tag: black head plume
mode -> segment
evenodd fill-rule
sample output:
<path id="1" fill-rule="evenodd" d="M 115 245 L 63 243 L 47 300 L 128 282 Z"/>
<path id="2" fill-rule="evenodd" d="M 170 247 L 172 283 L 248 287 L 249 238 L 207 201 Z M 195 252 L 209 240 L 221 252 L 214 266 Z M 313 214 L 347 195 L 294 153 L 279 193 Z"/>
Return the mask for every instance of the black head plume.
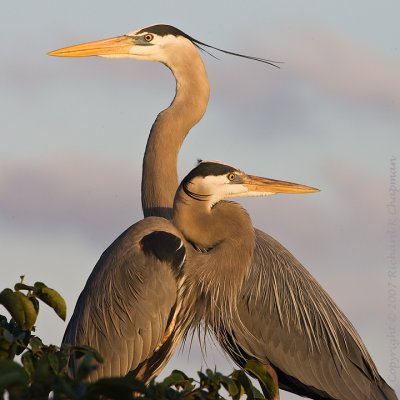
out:
<path id="1" fill-rule="evenodd" d="M 204 178 L 208 176 L 215 176 L 224 175 L 233 172 L 237 172 L 237 169 L 231 166 L 217 162 L 209 161 L 205 161 L 199 160 L 199 164 L 193 169 L 189 173 L 182 181 L 181 185 L 184 192 L 190 197 L 196 200 L 201 201 L 206 201 L 210 195 L 206 194 L 199 194 L 194 192 L 189 189 L 189 187 L 192 183 L 192 180 L 197 177 L 201 177 Z"/>
<path id="2" fill-rule="evenodd" d="M 217 58 L 212 54 L 202 47 L 202 46 L 225 53 L 231 55 L 248 59 L 264 63 L 275 67 L 280 68 L 278 64 L 282 62 L 277 61 L 273 61 L 258 57 L 246 55 L 229 51 L 219 48 L 213 46 L 200 41 L 188 35 L 182 31 L 170 25 L 158 24 L 143 29 L 136 33 L 148 32 L 156 34 L 160 36 L 171 35 L 184 37 L 192 42 L 196 47 L 210 55 L 215 58 Z"/>
<path id="3" fill-rule="evenodd" d="M 282 62 L 277 61 L 273 61 L 258 57 L 246 55 L 229 51 L 212 46 L 205 43 L 197 40 L 193 38 L 191 38 L 191 40 L 196 46 L 197 47 L 208 54 L 216 58 L 216 57 L 200 46 L 203 46 L 231 55 L 248 59 L 264 63 L 272 66 L 277 68 L 281 68 L 277 64 Z"/>

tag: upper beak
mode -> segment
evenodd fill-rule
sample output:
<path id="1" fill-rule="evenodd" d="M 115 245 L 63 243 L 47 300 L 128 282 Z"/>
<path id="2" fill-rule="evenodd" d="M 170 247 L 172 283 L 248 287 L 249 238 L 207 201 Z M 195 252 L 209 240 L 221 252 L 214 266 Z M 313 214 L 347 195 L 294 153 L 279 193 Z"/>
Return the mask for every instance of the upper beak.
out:
<path id="1" fill-rule="evenodd" d="M 116 37 L 75 45 L 63 48 L 49 52 L 48 55 L 62 57 L 79 57 L 96 56 L 119 55 L 128 54 L 130 50 L 135 43 L 135 38 L 124 35 Z"/>
<path id="2" fill-rule="evenodd" d="M 286 193 L 297 194 L 319 192 L 319 189 L 295 183 L 288 182 L 284 181 L 276 180 L 250 175 L 246 175 L 246 177 L 243 177 L 243 184 L 248 188 L 250 192 L 255 192 L 269 194 Z"/>

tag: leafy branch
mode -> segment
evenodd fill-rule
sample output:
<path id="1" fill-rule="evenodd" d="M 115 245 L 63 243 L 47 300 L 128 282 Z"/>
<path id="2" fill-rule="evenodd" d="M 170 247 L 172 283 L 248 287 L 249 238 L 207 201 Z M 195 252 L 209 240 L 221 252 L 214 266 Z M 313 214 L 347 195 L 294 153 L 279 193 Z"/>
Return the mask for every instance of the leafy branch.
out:
<path id="1" fill-rule="evenodd" d="M 63 321 L 66 317 L 66 308 L 65 301 L 59 293 L 40 281 L 31 286 L 24 283 L 21 275 L 21 281 L 14 286 L 14 290 L 7 288 L 0 293 L 0 301 L 12 318 L 0 315 L 0 395 L 8 394 L 10 400 L 39 400 L 51 398 L 55 400 L 103 400 L 108 399 L 128 400 L 139 398 L 150 400 L 206 400 L 219 400 L 224 398 L 220 392 L 224 389 L 230 399 L 238 400 L 244 396 L 251 400 L 264 399 L 243 370 L 236 370 L 227 376 L 213 370 L 199 371 L 197 379 L 191 378 L 181 371 L 175 370 L 161 382 L 152 381 L 147 387 L 143 382 L 129 377 L 102 378 L 93 383 L 86 380 L 98 363 L 104 362 L 101 356 L 95 349 L 85 346 L 63 345 L 59 347 L 52 345 L 45 345 L 40 338 L 34 335 L 35 327 L 41 301 L 51 307 Z M 268 386 L 270 377 L 265 372 L 262 366 L 253 360 L 246 365 L 245 370 L 251 375 L 255 376 Z M 72 378 L 68 372 L 68 361 L 71 356 L 79 360 L 76 376 Z M 15 361 L 16 356 L 21 356 L 20 363 Z"/>

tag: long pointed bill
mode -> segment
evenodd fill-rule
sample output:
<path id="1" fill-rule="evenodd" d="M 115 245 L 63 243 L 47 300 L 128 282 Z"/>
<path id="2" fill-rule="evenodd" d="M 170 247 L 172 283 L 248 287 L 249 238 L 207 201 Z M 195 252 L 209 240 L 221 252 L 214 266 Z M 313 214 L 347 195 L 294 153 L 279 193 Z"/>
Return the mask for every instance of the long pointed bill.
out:
<path id="1" fill-rule="evenodd" d="M 247 187 L 251 193 L 262 195 L 282 193 L 297 194 L 319 192 L 319 189 L 299 184 L 284 181 L 276 180 L 260 177 L 248 175 L 243 178 L 243 185 Z"/>
<path id="2" fill-rule="evenodd" d="M 80 44 L 59 49 L 48 53 L 49 56 L 68 57 L 76 57 L 99 56 L 115 56 L 129 54 L 129 50 L 134 46 L 134 38 L 125 35 L 116 37 Z"/>

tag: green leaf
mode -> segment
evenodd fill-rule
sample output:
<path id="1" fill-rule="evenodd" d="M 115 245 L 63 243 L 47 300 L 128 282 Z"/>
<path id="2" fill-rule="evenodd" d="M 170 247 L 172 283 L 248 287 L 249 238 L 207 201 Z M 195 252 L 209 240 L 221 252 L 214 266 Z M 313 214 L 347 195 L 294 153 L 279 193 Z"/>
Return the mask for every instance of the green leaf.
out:
<path id="1" fill-rule="evenodd" d="M 54 397 L 52 398 L 55 400 L 80 400 L 84 399 L 87 400 L 87 397 L 83 397 L 84 393 L 86 390 L 86 384 L 78 384 L 67 378 L 59 378 L 55 380 L 53 388 Z"/>
<path id="2" fill-rule="evenodd" d="M 22 366 L 13 361 L 7 360 L 0 360 L 0 390 L 9 389 L 15 386 L 26 386 L 28 383 L 28 377 Z"/>
<path id="3" fill-rule="evenodd" d="M 200 379 L 200 381 L 204 381 L 207 380 L 207 376 L 201 371 L 198 371 L 197 373 Z"/>
<path id="4" fill-rule="evenodd" d="M 0 359 L 12 359 L 13 357 L 12 353 L 12 349 L 11 349 L 14 343 L 15 339 L 13 335 L 6 328 L 2 327 L 0 327 Z"/>
<path id="5" fill-rule="evenodd" d="M 59 317 L 65 321 L 66 317 L 66 304 L 63 298 L 58 292 L 53 289 L 47 287 L 44 283 L 40 282 L 36 282 L 34 285 L 34 292 L 37 297 L 52 308 L 53 308 Z"/>
<path id="6" fill-rule="evenodd" d="M 221 382 L 224 387 L 228 392 L 230 396 L 235 397 L 240 396 L 240 385 L 237 384 L 234 380 L 230 378 L 225 376 L 221 376 L 220 379 Z"/>
<path id="7" fill-rule="evenodd" d="M 27 290 L 31 291 L 34 290 L 34 287 L 27 285 L 26 285 L 21 282 L 22 283 L 18 283 L 14 285 L 14 290 L 18 291 L 21 290 Z"/>
<path id="8" fill-rule="evenodd" d="M 244 369 L 259 380 L 260 383 L 266 390 L 270 395 L 271 398 L 274 398 L 278 389 L 275 385 L 274 381 L 268 370 L 268 365 L 259 362 L 259 361 L 252 359 L 247 362 Z"/>
<path id="9" fill-rule="evenodd" d="M 231 375 L 232 378 L 240 384 L 244 391 L 247 396 L 248 400 L 252 400 L 256 398 L 254 395 L 254 393 L 253 389 L 255 389 L 252 384 L 250 380 L 244 371 L 240 370 L 235 370 Z"/>
<path id="10" fill-rule="evenodd" d="M 39 313 L 39 307 L 40 309 L 39 302 L 35 296 L 33 295 L 29 295 L 28 297 L 29 299 L 33 304 L 37 314 Z"/>
<path id="11" fill-rule="evenodd" d="M 22 303 L 20 299 L 15 292 L 8 288 L 5 288 L 0 294 L 0 302 L 7 310 L 20 327 L 23 327 L 25 323 L 25 317 L 24 308 Z"/>
<path id="12" fill-rule="evenodd" d="M 122 377 L 124 378 L 103 378 L 92 384 L 87 387 L 86 395 L 88 400 L 96 400 L 104 397 L 108 399 L 125 400 L 125 399 L 129 400 L 133 399 L 133 392 L 142 393 L 146 393 L 146 387 L 144 383 L 139 381 L 128 378 Z"/>
<path id="13" fill-rule="evenodd" d="M 58 360 L 59 368 L 59 372 L 62 372 L 64 369 L 68 364 L 68 357 L 65 352 L 61 351 L 57 351 L 59 352 L 55 353 Z"/>
<path id="14" fill-rule="evenodd" d="M 15 337 L 8 329 L 4 327 L 0 327 L 0 359 L 6 359 L 11 360 L 14 358 L 17 351 L 18 345 L 18 338 Z"/>
<path id="15" fill-rule="evenodd" d="M 36 321 L 37 317 L 37 312 L 33 303 L 28 296 L 20 292 L 15 292 L 15 298 L 18 298 L 19 301 L 22 305 L 24 313 L 24 323 L 21 327 L 25 330 L 31 330 Z"/>
<path id="16" fill-rule="evenodd" d="M 182 372 L 178 370 L 174 370 L 168 377 L 164 379 L 163 383 L 169 387 L 174 386 L 182 386 L 182 383 L 188 381 L 188 382 L 192 382 L 192 380 L 186 375 Z"/>
<path id="17" fill-rule="evenodd" d="M 94 358 L 92 353 L 86 353 L 80 360 L 78 364 L 77 377 L 78 381 L 82 381 L 86 379 L 90 374 L 93 371 L 97 368 L 97 363 Z"/>
<path id="18" fill-rule="evenodd" d="M 0 337 L 9 342 L 10 343 L 12 343 L 14 340 L 14 336 L 12 334 L 8 329 L 4 328 L 0 328 Z"/>
<path id="19" fill-rule="evenodd" d="M 51 367 L 55 374 L 58 374 L 60 370 L 60 365 L 59 360 L 56 354 L 51 352 L 49 353 L 48 354 L 48 359 L 50 367 Z"/>
<path id="20" fill-rule="evenodd" d="M 265 365 L 254 359 L 250 359 L 246 364 L 244 368 L 247 371 L 252 374 L 259 379 L 263 381 L 266 379 L 271 378 L 271 377 L 268 371 L 268 367 Z"/>
<path id="21" fill-rule="evenodd" d="M 103 358 L 97 350 L 89 346 L 85 345 L 74 345 L 72 346 L 67 344 L 62 346 L 61 349 L 68 347 L 70 348 L 71 353 L 74 353 L 74 358 L 78 359 L 86 355 L 87 354 L 91 354 L 94 359 L 99 363 L 103 363 Z"/>
<path id="22" fill-rule="evenodd" d="M 35 370 L 34 361 L 34 357 L 32 353 L 28 351 L 24 353 L 21 358 L 21 361 L 30 379 L 31 380 Z"/>
<path id="23" fill-rule="evenodd" d="M 47 288 L 47 284 L 46 286 L 43 282 L 35 282 L 34 287 L 34 291 L 39 291 L 44 288 Z"/>
<path id="24" fill-rule="evenodd" d="M 44 344 L 40 338 L 36 336 L 32 336 L 29 341 L 29 344 L 32 350 L 33 354 L 35 354 L 43 351 Z"/>
<path id="25" fill-rule="evenodd" d="M 0 315 L 0 327 L 6 327 L 8 326 L 8 322 L 7 318 L 3 315 Z"/>

